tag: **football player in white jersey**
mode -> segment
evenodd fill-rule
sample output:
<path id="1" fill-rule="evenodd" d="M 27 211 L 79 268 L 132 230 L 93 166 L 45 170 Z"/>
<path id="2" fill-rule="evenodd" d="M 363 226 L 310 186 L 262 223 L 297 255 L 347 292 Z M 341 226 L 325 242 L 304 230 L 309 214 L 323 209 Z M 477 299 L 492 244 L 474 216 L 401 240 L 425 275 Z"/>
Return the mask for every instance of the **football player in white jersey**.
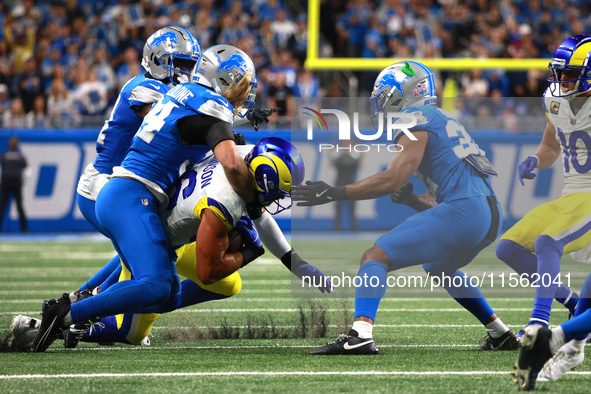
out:
<path id="1" fill-rule="evenodd" d="M 247 209 L 246 202 L 231 187 L 221 166 L 214 155 L 210 155 L 184 173 L 169 193 L 170 203 L 161 216 L 167 234 L 173 245 L 177 246 L 177 272 L 187 278 L 182 283 L 181 307 L 212 300 L 225 298 L 237 294 L 241 288 L 241 280 L 237 270 L 255 259 L 264 252 L 260 241 L 297 276 L 319 277 L 324 285 L 318 289 L 323 292 L 332 290 L 330 282 L 321 271 L 306 263 L 290 246 L 269 211 L 248 209 L 249 214 L 255 219 L 256 228 L 250 218 L 242 216 Z M 304 176 L 304 166 L 301 157 L 293 145 L 279 138 L 270 137 L 262 140 L 254 146 L 239 146 L 238 150 L 247 162 L 256 182 L 257 202 L 275 213 L 289 207 L 280 200 L 289 196 L 291 185 L 301 183 Z M 129 314 L 105 317 L 89 331 L 84 324 L 72 327 L 66 334 L 64 344 L 68 347 L 75 347 L 79 339 L 89 342 L 116 342 L 139 344 L 147 337 L 158 314 Z M 38 330 L 37 320 L 18 315 L 13 322 L 12 330 L 15 338 L 20 338 L 20 347 L 26 347 L 31 336 L 25 334 Z M 237 251 L 228 249 L 228 233 L 235 228 L 242 234 L 244 245 Z M 131 279 L 131 273 L 123 266 L 118 280 Z"/>
<path id="2" fill-rule="evenodd" d="M 547 334 L 552 301 L 556 297 L 560 275 L 560 260 L 563 254 L 573 252 L 586 247 L 591 241 L 591 99 L 591 35 L 574 35 L 560 44 L 549 66 L 554 75 L 549 78 L 550 86 L 544 96 L 544 107 L 546 111 L 547 121 L 542 140 L 535 154 L 525 159 L 519 166 L 519 180 L 535 178 L 534 168 L 550 167 L 561 155 L 565 180 L 562 196 L 555 200 L 532 209 L 514 226 L 506 232 L 497 246 L 497 256 L 511 266 L 517 264 L 535 264 L 540 279 L 530 323 L 524 330 L 522 341 L 522 353 L 514 371 L 515 380 L 521 390 L 533 389 L 544 360 L 537 359 L 533 363 L 531 357 L 527 357 L 535 343 L 540 332 Z M 581 364 L 584 357 L 583 351 L 587 335 L 576 337 L 565 329 L 563 334 L 570 342 L 556 352 L 555 359 L 540 372 L 539 379 L 555 380 L 567 371 Z M 591 299 L 591 279 L 587 278 L 576 307 L 575 316 L 581 315 L 589 306 Z M 573 295 L 565 292 L 561 297 L 569 298 Z"/>

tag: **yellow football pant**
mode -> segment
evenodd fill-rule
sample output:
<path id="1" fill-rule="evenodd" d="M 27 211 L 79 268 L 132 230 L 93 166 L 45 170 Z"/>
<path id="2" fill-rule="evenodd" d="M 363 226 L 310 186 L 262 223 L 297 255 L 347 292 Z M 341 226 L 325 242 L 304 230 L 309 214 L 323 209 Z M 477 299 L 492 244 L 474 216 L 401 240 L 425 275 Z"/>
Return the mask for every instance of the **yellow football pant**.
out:
<path id="1" fill-rule="evenodd" d="M 580 249 L 591 243 L 591 192 L 585 192 L 566 195 L 532 209 L 517 223 L 504 234 L 501 239 L 512 240 L 530 251 L 535 252 L 535 240 L 541 235 L 548 235 L 563 246 L 563 255 Z"/>
<path id="2" fill-rule="evenodd" d="M 195 251 L 196 245 L 194 241 L 193 243 L 185 245 L 176 250 L 178 258 L 176 264 L 178 274 L 187 278 L 198 284 L 202 289 L 229 297 L 240 292 L 242 284 L 240 274 L 236 272 L 211 285 L 204 285 L 199 279 L 196 274 L 196 255 Z M 133 344 L 139 344 L 151 331 L 153 324 L 160 314 L 121 314 L 116 316 L 118 330 L 123 325 L 124 319 L 133 319 L 126 339 Z M 122 271 L 118 281 L 128 280 L 131 279 L 131 273 L 122 263 Z"/>

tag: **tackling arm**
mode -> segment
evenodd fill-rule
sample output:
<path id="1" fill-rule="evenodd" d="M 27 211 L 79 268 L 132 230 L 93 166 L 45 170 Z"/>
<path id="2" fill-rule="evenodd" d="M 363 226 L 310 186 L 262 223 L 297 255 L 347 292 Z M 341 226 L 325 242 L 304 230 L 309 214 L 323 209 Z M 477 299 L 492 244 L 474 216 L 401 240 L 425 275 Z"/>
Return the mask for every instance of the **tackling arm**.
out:
<path id="1" fill-rule="evenodd" d="M 240 155 L 233 140 L 225 140 L 220 142 L 214 147 L 213 151 L 216 157 L 224 169 L 225 174 L 229 182 L 237 193 L 241 195 L 248 203 L 252 203 L 255 199 L 254 182 L 251 174 L 244 160 Z"/>
<path id="2" fill-rule="evenodd" d="M 345 186 L 348 200 L 361 200 L 378 198 L 392 193 L 400 189 L 417 169 L 422 160 L 428 139 L 428 132 L 424 131 L 420 131 L 412 133 L 418 140 L 413 142 L 405 135 L 400 138 L 398 143 L 404 147 L 403 151 L 396 154 L 395 158 L 390 162 L 386 170 L 354 183 Z"/>

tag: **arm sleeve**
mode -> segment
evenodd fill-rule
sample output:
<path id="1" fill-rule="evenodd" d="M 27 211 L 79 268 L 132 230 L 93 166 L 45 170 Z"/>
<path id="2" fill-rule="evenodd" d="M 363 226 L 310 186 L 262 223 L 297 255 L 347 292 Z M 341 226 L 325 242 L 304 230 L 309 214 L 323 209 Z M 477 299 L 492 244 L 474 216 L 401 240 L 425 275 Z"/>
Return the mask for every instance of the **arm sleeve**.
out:
<path id="1" fill-rule="evenodd" d="M 178 128 L 181 139 L 186 145 L 208 145 L 212 150 L 219 142 L 230 139 L 234 141 L 234 134 L 231 124 L 214 117 L 205 115 L 195 115 L 183 118 L 178 121 Z"/>
<path id="2" fill-rule="evenodd" d="M 281 230 L 271 214 L 265 211 L 259 219 L 254 220 L 255 224 L 256 225 L 263 244 L 273 255 L 280 259 L 284 256 L 291 250 L 291 246 L 290 246 Z"/>

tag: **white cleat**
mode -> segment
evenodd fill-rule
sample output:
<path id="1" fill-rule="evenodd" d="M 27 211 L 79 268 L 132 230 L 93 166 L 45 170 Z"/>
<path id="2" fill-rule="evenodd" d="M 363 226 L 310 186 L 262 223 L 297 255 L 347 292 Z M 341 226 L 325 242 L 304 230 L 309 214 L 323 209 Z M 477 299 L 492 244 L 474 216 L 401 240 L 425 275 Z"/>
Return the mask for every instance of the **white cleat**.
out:
<path id="1" fill-rule="evenodd" d="M 140 346 L 150 346 L 150 340 L 148 336 L 147 336 L 140 342 Z"/>
<path id="2" fill-rule="evenodd" d="M 584 351 L 568 352 L 560 348 L 552 358 L 547 361 L 537 377 L 537 381 L 555 381 L 562 377 L 566 373 L 574 369 L 582 364 L 584 360 Z"/>
<path id="3" fill-rule="evenodd" d="M 42 319 L 31 318 L 23 315 L 19 315 L 14 317 L 10 328 L 12 335 L 11 341 L 18 348 L 23 350 L 31 347 L 36 336 Z"/>

